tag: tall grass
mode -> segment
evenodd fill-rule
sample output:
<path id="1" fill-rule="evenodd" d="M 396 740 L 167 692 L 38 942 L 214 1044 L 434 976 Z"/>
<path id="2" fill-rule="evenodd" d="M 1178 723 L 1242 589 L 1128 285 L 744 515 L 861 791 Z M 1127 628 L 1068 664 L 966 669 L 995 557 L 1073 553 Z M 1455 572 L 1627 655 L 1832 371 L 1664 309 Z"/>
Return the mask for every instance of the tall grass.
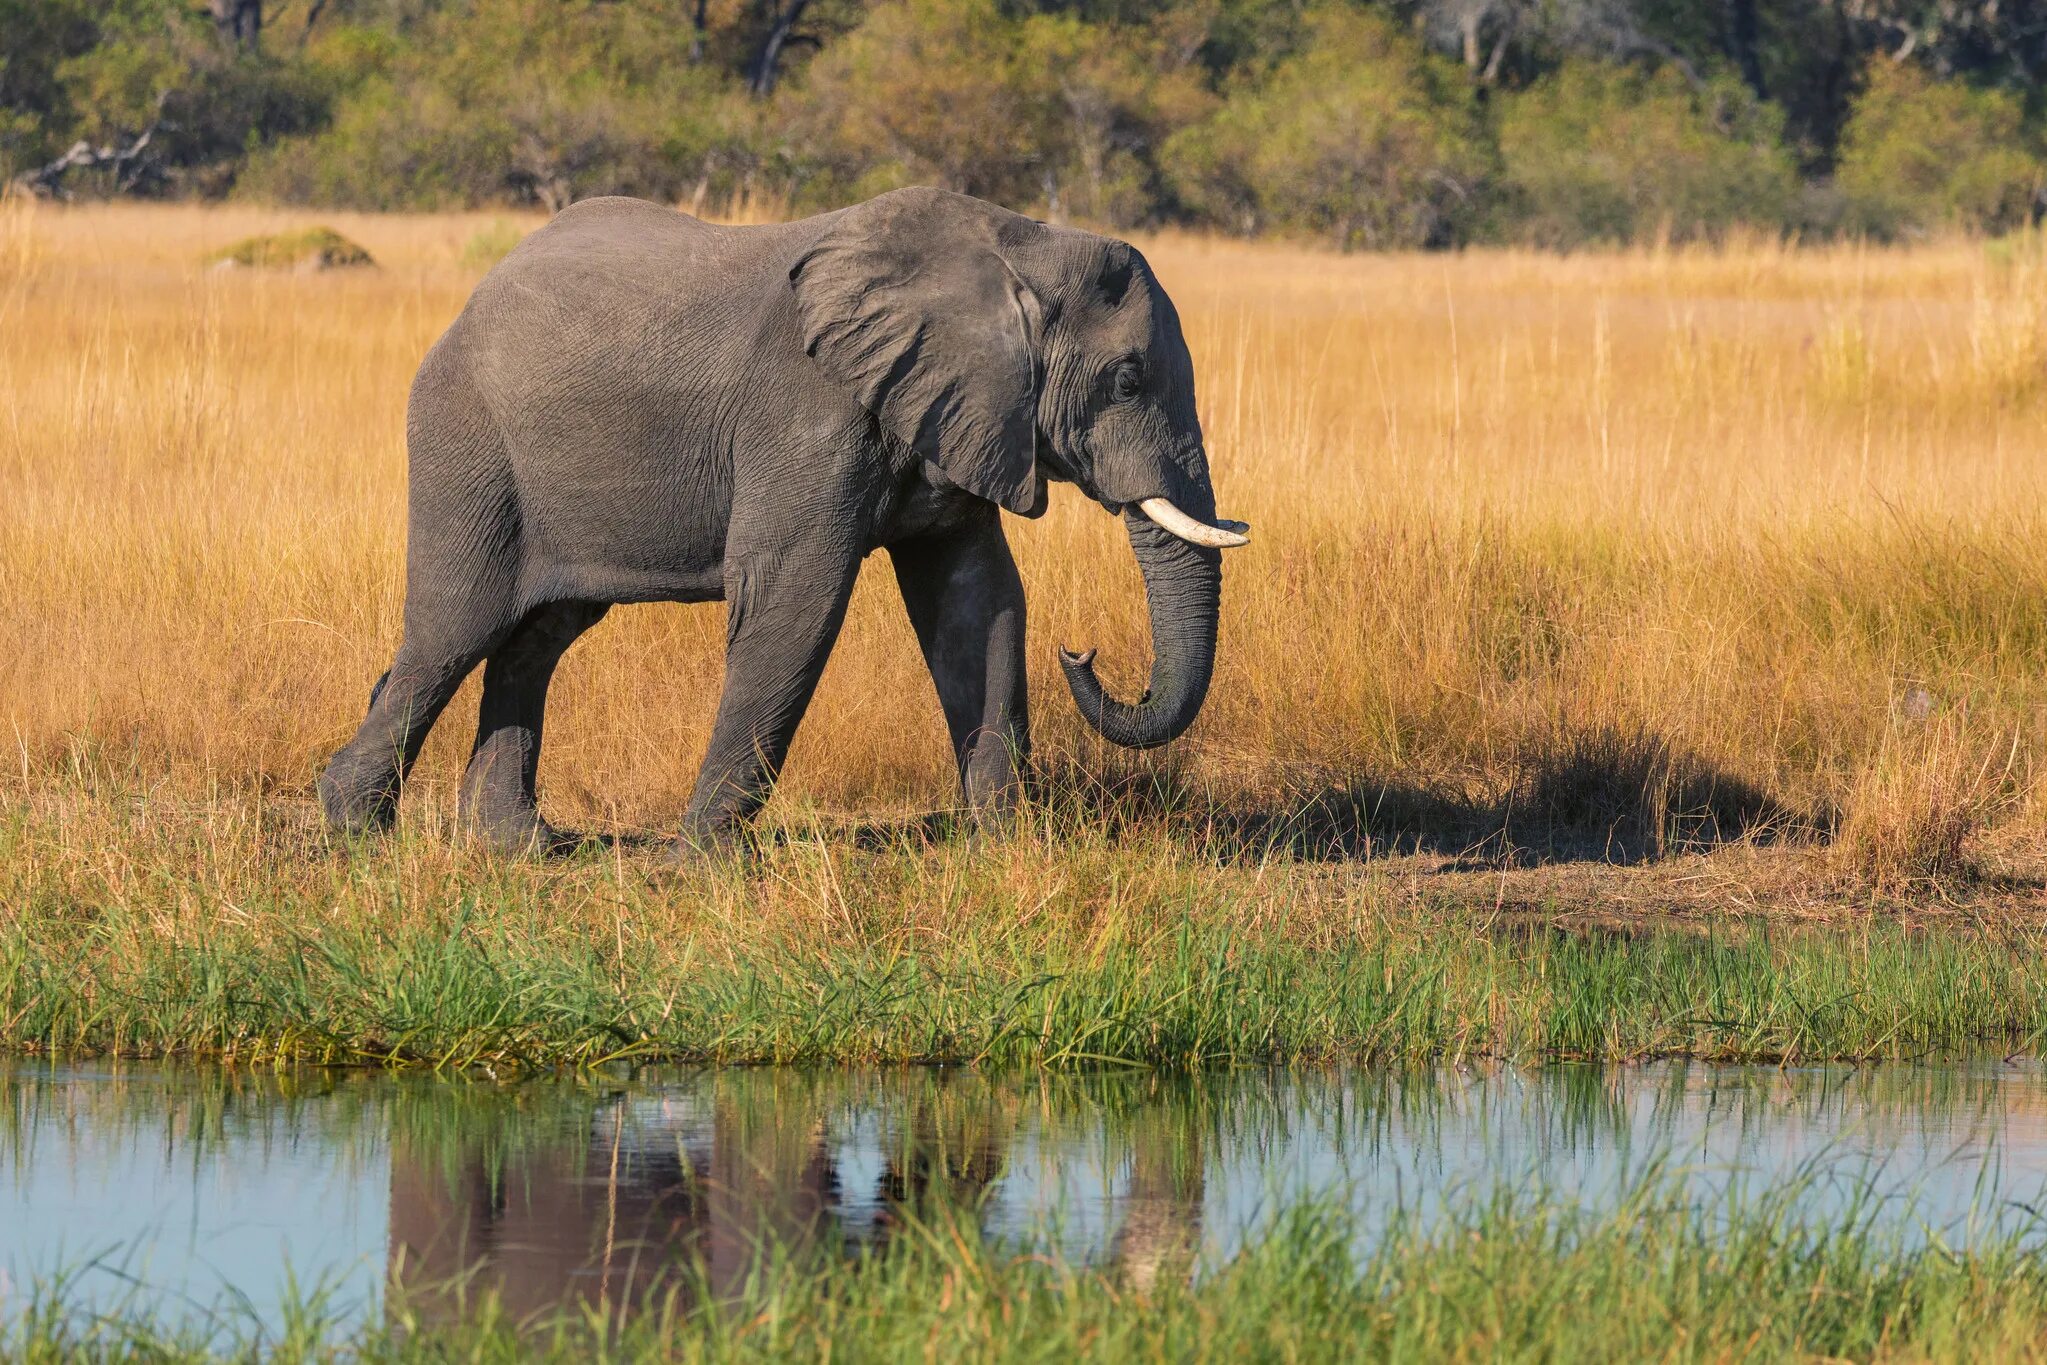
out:
<path id="1" fill-rule="evenodd" d="M 1224 843 L 1197 845 L 1172 825 L 1075 818 L 986 844 L 826 826 L 796 833 L 752 863 L 667 870 L 624 848 L 550 865 L 509 862 L 452 846 L 433 824 L 363 851 L 327 848 L 300 801 L 185 796 L 87 784 L 30 802 L 0 825 L 0 1048 L 511 1069 L 653 1057 L 724 1063 L 971 1062 L 1075 1068 L 1115 1063 L 1176 1067 L 1305 1059 L 1411 1064 L 1449 1056 L 1892 1058 L 1977 1048 L 2037 1052 L 2047 1031 L 2047 950 L 2039 926 L 1991 901 L 1910 923 L 1865 916 L 1843 927 L 1799 923 L 1796 882 L 1720 882 L 1677 863 L 1630 873 L 1655 925 L 1681 926 L 1694 905 L 1693 930 L 1614 924 L 1613 895 L 1583 919 L 1581 874 L 1568 866 L 1532 901 L 1506 901 L 1490 871 L 1423 879 L 1302 864 Z M 1715 905 L 1762 889 L 1778 908 L 1770 916 L 1727 917 Z"/>
<path id="2" fill-rule="evenodd" d="M 1124 759 L 1087 738 L 1052 667 L 1053 643 L 1093 644 L 1128 691 L 1146 661 L 1141 588 L 1113 520 L 1065 495 L 1042 522 L 1010 524 L 1029 593 L 1038 737 L 1061 772 L 1189 790 L 1298 852 L 1581 856 L 1638 862 L 1735 838 L 1844 836 L 1838 864 L 1853 882 L 1917 896 L 1972 868 L 2029 874 L 2039 864 L 2047 660 L 2047 252 L 2040 243 L 1794 250 L 1769 242 L 1558 257 L 1516 251 L 1344 258 L 1172 236 L 1143 243 L 1187 320 L 1223 509 L 1258 526 L 1255 544 L 1230 558 L 1217 685 L 1198 730 L 1165 759 Z M 478 279 L 474 241 L 504 228 L 486 216 L 328 216 L 381 267 L 326 276 L 203 272 L 207 250 L 307 219 L 255 208 L 25 206 L 0 212 L 0 662 L 0 801 L 16 810 L 59 789 L 131 791 L 200 823 L 217 800 L 303 805 L 320 761 L 348 735 L 396 640 L 403 533 L 402 406 L 411 369 Z M 569 656 L 555 690 L 542 799 L 557 822 L 626 830 L 669 828 L 685 803 L 721 679 L 722 616 L 716 608 L 640 607 L 617 613 Z M 871 565 L 788 770 L 781 810 L 896 815 L 948 804 L 953 781 L 938 711 L 883 565 Z M 142 856 L 115 807 L 72 805 L 49 860 L 113 865 Z M 429 745 L 407 818 L 445 810 L 469 741 L 461 701 Z"/>

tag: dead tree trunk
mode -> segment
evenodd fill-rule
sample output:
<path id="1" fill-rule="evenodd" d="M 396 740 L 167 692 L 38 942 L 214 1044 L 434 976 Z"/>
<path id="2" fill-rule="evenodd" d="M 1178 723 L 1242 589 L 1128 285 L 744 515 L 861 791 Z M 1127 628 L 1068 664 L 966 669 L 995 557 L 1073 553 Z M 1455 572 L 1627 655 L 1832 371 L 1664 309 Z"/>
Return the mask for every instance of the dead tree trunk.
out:
<path id="1" fill-rule="evenodd" d="M 1756 0 L 1729 0 L 1729 46 L 1744 80 L 1759 99 L 1767 99 L 1769 95 L 1760 59 L 1760 38 Z"/>
<path id="2" fill-rule="evenodd" d="M 755 97 L 764 97 L 772 92 L 778 74 L 779 62 L 793 35 L 793 31 L 809 4 L 809 0 L 782 0 L 774 6 L 769 29 L 748 75 L 749 90 Z"/>
<path id="3" fill-rule="evenodd" d="M 150 174 L 151 166 L 145 155 L 162 123 L 158 121 L 123 145 L 111 144 L 96 146 L 84 140 L 77 141 L 63 155 L 41 167 L 18 177 L 14 183 L 28 193 L 62 199 L 70 197 L 64 183 L 69 171 L 103 169 L 112 172 L 114 189 L 121 194 L 132 191 Z"/>
<path id="4" fill-rule="evenodd" d="M 214 21 L 216 31 L 223 43 L 239 51 L 254 52 L 259 46 L 262 23 L 262 0 L 208 0 L 209 9 Z"/>

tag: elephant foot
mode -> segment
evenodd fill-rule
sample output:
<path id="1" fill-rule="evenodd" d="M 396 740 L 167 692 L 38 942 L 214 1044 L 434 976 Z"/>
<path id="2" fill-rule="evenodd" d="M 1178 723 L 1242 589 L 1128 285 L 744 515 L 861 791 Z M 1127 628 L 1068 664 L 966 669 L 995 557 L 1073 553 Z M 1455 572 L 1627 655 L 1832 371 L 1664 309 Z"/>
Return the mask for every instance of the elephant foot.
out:
<path id="1" fill-rule="evenodd" d="M 710 863 L 753 861 L 759 854 L 758 843 L 747 826 L 738 822 L 723 822 L 702 826 L 687 826 L 669 845 L 665 860 L 672 866 L 686 866 Z"/>
<path id="2" fill-rule="evenodd" d="M 1019 794 L 1004 793 L 1001 797 L 977 803 L 971 807 L 965 829 L 970 838 L 1005 841 L 1021 832 L 1026 824 L 1026 806 Z"/>
<path id="3" fill-rule="evenodd" d="M 397 793 L 394 781 L 383 764 L 372 766 L 355 762 L 344 752 L 333 760 L 318 780 L 317 788 L 324 815 L 331 830 L 348 837 L 387 833 L 396 821 Z"/>
<path id="4" fill-rule="evenodd" d="M 460 825 L 474 838 L 495 852 L 509 856 L 561 857 L 575 852 L 585 842 L 579 834 L 555 828 L 539 814 L 537 807 L 525 806 L 495 811 L 464 810 L 461 815 Z"/>

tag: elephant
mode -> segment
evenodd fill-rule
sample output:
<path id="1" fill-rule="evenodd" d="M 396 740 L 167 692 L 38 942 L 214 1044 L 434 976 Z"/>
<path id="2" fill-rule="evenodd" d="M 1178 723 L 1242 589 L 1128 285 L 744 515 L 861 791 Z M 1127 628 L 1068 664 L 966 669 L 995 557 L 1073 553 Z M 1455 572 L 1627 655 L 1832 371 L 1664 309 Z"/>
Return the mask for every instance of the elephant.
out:
<path id="1" fill-rule="evenodd" d="M 1022 795 L 1029 754 L 1023 591 L 999 515 L 1041 516 L 1051 479 L 1071 484 L 1123 521 L 1147 591 L 1154 652 L 1148 692 L 1134 704 L 1109 696 L 1093 671 L 1094 651 L 1059 651 L 1065 679 L 1084 717 L 1109 742 L 1141 750 L 1175 739 L 1194 721 L 1212 681 L 1224 548 L 1246 544 L 1248 526 L 1217 518 L 1191 363 L 1176 311 L 1141 253 L 1121 240 L 1037 221 L 955 192 L 910 187 L 811 218 L 765 226 L 718 226 L 650 202 L 610 196 L 570 205 L 493 267 L 419 366 L 407 403 L 408 524 L 402 640 L 358 730 L 318 781 L 328 823 L 345 834 L 385 830 L 429 728 L 476 665 L 484 666 L 478 731 L 459 794 L 461 826 L 506 849 L 559 849 L 567 839 L 540 817 L 535 788 L 548 683 L 565 651 L 616 603 L 725 601 L 725 673 L 708 750 L 683 819 L 678 851 L 735 846 L 768 796 L 841 626 L 863 557 L 885 548 L 941 703 L 967 805 L 977 818 L 1008 819 Z"/>

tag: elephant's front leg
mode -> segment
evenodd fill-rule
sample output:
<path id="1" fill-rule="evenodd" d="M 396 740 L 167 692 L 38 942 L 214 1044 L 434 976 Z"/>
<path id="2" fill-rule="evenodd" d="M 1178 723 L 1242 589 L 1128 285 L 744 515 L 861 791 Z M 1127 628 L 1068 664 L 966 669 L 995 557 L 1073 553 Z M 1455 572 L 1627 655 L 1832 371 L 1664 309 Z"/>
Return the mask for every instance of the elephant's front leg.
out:
<path id="1" fill-rule="evenodd" d="M 1029 744 L 1025 650 L 1025 604 L 1021 581 L 994 508 L 977 509 L 974 523 L 967 529 L 891 545 L 890 553 L 905 605 L 940 695 L 966 799 L 977 815 L 1007 816 L 1021 799 Z"/>
<path id="2" fill-rule="evenodd" d="M 725 569 L 728 621 L 725 681 L 709 748 L 684 821 L 680 851 L 730 846 L 768 798 L 844 619 L 860 561 L 856 549 L 752 549 L 731 555 Z"/>

